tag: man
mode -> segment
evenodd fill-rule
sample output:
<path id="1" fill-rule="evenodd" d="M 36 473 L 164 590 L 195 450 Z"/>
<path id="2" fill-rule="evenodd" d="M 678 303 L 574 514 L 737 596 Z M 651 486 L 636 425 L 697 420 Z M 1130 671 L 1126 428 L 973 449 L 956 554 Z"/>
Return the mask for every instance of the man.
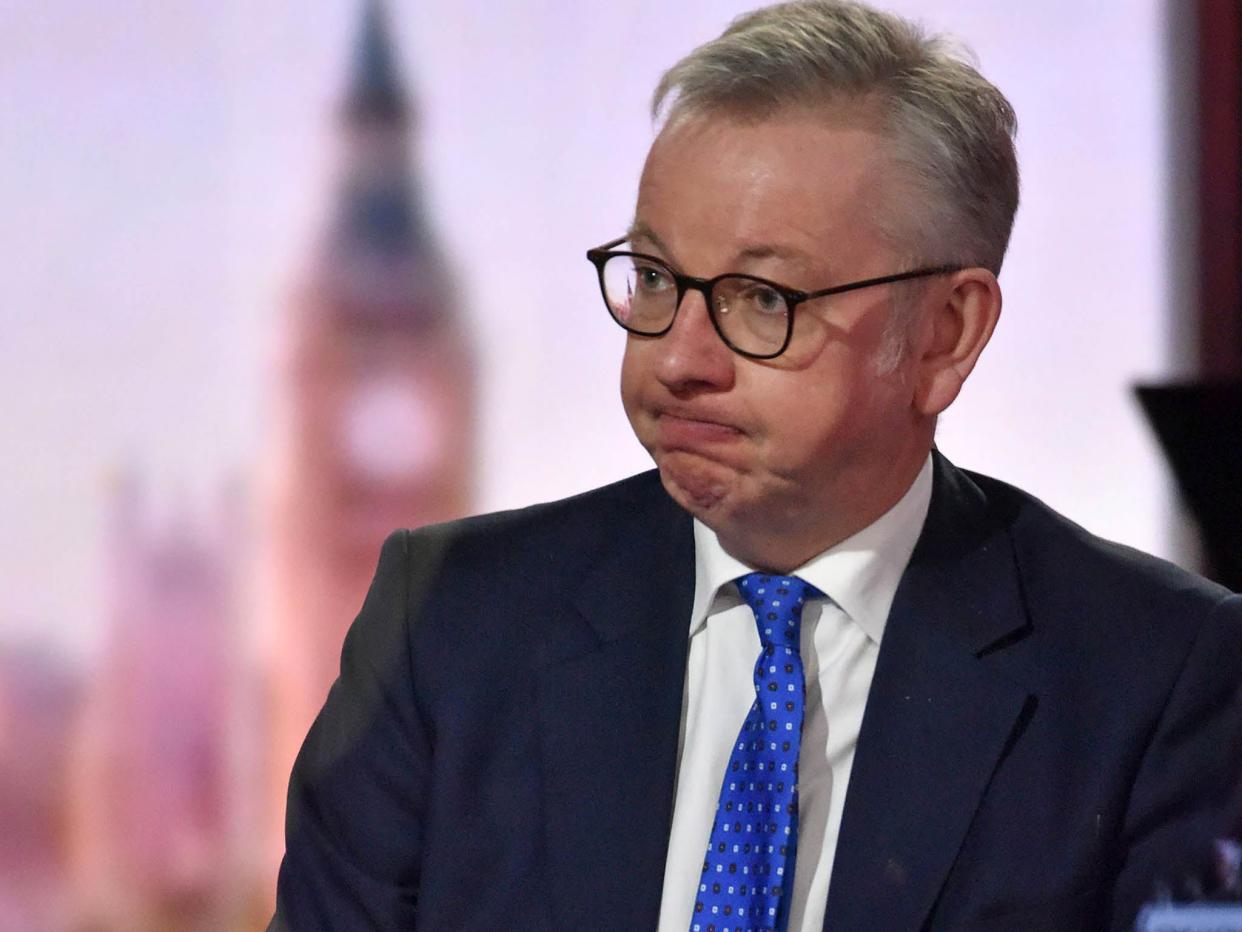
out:
<path id="1" fill-rule="evenodd" d="M 345 644 L 341 674 L 294 767 L 275 927 L 297 929 L 1126 929 L 1159 883 L 1218 832 L 1237 773 L 1242 599 L 1147 556 L 1096 539 L 1011 486 L 959 471 L 932 449 L 936 417 L 954 401 L 1000 315 L 999 271 L 1018 197 L 1011 108 L 977 72 L 906 22 L 855 4 L 810 1 L 756 11 L 673 67 L 655 93 L 662 127 L 648 157 L 627 236 L 591 252 L 608 312 L 629 332 L 621 379 L 625 410 L 658 470 L 570 500 L 390 537 L 369 596 Z"/>

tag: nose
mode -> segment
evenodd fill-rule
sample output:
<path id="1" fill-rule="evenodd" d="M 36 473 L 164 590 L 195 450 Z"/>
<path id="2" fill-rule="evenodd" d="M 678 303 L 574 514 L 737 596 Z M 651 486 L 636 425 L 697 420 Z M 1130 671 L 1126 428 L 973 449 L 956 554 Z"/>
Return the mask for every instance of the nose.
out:
<path id="1" fill-rule="evenodd" d="M 702 391 L 724 391 L 733 386 L 735 355 L 724 343 L 715 329 L 710 317 L 704 296 L 699 292 L 690 289 L 683 298 L 671 328 L 655 345 L 659 356 L 655 371 L 657 379 L 673 394 L 680 395 Z"/>

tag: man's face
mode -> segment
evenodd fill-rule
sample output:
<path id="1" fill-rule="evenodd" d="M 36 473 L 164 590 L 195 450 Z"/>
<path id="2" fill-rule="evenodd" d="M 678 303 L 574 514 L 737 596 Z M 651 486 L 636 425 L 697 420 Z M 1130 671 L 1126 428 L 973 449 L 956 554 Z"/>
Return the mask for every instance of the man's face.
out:
<path id="1" fill-rule="evenodd" d="M 885 372 L 879 362 L 893 306 L 893 287 L 879 286 L 808 302 L 795 309 L 795 340 L 784 356 L 762 361 L 740 357 L 724 345 L 712 326 L 701 294 L 687 293 L 670 332 L 660 338 L 629 336 L 622 369 L 622 397 L 637 438 L 653 456 L 668 492 L 684 507 L 714 529 L 734 555 L 779 570 L 775 563 L 804 560 L 871 522 L 896 501 L 920 467 L 930 445 L 931 423 L 914 409 L 912 356 Z M 665 129 L 652 148 L 640 184 L 631 248 L 658 257 L 685 274 L 704 277 L 740 271 L 807 291 L 907 270 L 879 235 L 873 218 L 884 197 L 895 194 L 891 168 L 880 158 L 884 141 L 861 120 L 787 113 L 757 123 L 706 117 Z"/>

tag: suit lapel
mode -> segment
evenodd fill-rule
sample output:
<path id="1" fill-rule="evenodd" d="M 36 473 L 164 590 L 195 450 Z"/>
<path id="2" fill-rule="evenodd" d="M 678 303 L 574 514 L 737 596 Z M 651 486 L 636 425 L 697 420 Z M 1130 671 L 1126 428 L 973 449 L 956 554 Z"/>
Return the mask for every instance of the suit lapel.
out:
<path id="1" fill-rule="evenodd" d="M 607 928 L 610 916 L 620 928 L 654 928 L 658 917 L 671 815 L 694 574 L 691 519 L 657 489 L 644 503 L 605 525 L 614 542 L 583 581 L 573 605 L 596 636 L 589 648 L 545 667 L 540 680 L 539 710 L 542 736 L 548 857 L 557 928 Z"/>
<path id="2" fill-rule="evenodd" d="M 826 912 L 825 929 L 915 930 L 923 926 L 957 853 L 981 797 L 1028 699 L 1026 691 L 997 676 L 979 660 L 981 654 L 1020 634 L 1027 623 L 1008 532 L 974 484 L 937 454 L 935 487 L 927 521 L 890 612 L 863 721 L 846 798 Z"/>

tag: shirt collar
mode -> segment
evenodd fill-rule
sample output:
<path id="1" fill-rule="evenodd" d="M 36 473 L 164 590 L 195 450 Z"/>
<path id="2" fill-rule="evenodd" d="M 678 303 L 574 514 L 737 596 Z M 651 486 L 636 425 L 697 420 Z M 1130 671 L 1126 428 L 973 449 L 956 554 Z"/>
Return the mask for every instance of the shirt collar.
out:
<path id="1" fill-rule="evenodd" d="M 795 569 L 793 573 L 822 591 L 854 621 L 874 643 L 880 643 L 895 593 L 926 519 L 932 491 L 932 460 L 930 455 L 904 496 L 876 521 Z M 693 524 L 695 547 L 695 588 L 690 634 L 694 635 L 705 625 L 708 613 L 742 603 L 730 581 L 755 570 L 725 552 L 714 532 L 695 518 Z"/>

